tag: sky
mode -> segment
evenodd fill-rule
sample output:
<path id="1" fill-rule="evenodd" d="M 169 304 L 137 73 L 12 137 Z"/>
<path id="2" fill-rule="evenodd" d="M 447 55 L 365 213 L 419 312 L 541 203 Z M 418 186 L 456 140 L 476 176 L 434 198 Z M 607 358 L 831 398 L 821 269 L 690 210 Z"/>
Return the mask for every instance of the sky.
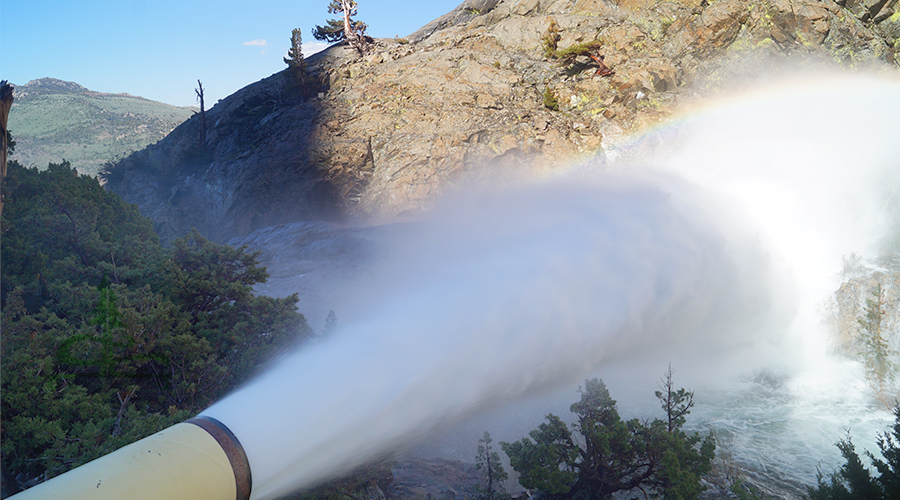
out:
<path id="1" fill-rule="evenodd" d="M 283 59 L 291 43 L 291 33 L 294 28 L 302 28 L 305 57 L 326 46 L 312 37 L 312 28 L 336 16 L 327 12 L 328 0 L 217 0 L 1 0 L 0 5 L 0 78 L 19 86 L 37 78 L 50 77 L 77 83 L 97 92 L 126 93 L 178 106 L 198 105 L 195 94 L 198 79 L 202 81 L 207 107 L 247 85 L 286 68 Z M 378 38 L 404 37 L 459 5 L 464 0 L 359 0 L 357 19 L 369 25 L 368 35 Z"/>

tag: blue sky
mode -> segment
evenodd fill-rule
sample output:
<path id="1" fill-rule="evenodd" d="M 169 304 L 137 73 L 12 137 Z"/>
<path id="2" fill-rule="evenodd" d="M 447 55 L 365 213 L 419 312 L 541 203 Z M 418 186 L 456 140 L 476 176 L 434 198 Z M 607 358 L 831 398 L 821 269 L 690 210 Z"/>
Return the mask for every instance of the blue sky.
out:
<path id="1" fill-rule="evenodd" d="M 316 43 L 311 34 L 312 27 L 334 16 L 327 13 L 328 0 L 263 0 L 247 1 L 225 0 L 1 0 L 0 5 L 0 78 L 21 86 L 36 78 L 49 77 L 76 82 L 92 90 L 113 93 L 124 92 L 179 106 L 195 105 L 194 89 L 198 79 L 202 80 L 208 106 L 241 88 L 281 70 L 285 65 L 282 59 L 289 47 L 292 28 L 302 28 L 304 44 Z M 368 34 L 375 37 L 405 36 L 460 4 L 464 0 L 360 0 L 357 19 L 369 24 Z"/>

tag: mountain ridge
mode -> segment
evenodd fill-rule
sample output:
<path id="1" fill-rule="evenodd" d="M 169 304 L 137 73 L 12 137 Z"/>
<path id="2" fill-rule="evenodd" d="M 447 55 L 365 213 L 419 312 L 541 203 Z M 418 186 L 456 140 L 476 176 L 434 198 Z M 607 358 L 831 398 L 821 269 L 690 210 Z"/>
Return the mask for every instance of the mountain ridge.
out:
<path id="1" fill-rule="evenodd" d="M 177 126 L 193 114 L 192 108 L 177 107 L 124 93 L 113 94 L 93 91 L 75 82 L 46 77 L 29 81 L 26 85 L 15 86 L 15 97 L 9 119 L 9 127 L 17 146 L 13 158 L 23 164 L 45 168 L 49 162 L 68 161 L 83 174 L 97 175 L 104 165 L 161 139 Z"/>
<path id="2" fill-rule="evenodd" d="M 30 80 L 24 85 L 14 85 L 20 97 L 25 97 L 26 95 L 48 93 L 59 91 L 64 91 L 83 94 L 98 97 L 126 97 L 151 102 L 159 102 L 139 96 L 133 95 L 126 92 L 116 93 L 99 92 L 91 90 L 75 82 L 63 80 L 51 77 L 41 78 Z"/>

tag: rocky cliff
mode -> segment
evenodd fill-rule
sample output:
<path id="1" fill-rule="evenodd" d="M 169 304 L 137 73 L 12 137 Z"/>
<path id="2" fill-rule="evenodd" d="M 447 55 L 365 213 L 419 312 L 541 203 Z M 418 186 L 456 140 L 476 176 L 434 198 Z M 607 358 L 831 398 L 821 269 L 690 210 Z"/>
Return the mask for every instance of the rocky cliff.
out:
<path id="1" fill-rule="evenodd" d="M 378 222 L 416 215 L 454 185 L 510 172 L 544 170 L 601 152 L 619 139 L 667 117 L 692 99 L 718 91 L 722 80 L 765 78 L 784 60 L 795 66 L 830 64 L 895 71 L 900 67 L 900 16 L 897 0 L 470 0 L 404 39 L 376 41 L 375 49 L 364 58 L 340 44 L 308 59 L 307 74 L 302 85 L 288 70 L 271 76 L 230 95 L 207 112 L 205 142 L 200 142 L 201 117 L 195 116 L 158 143 L 125 159 L 108 176 L 108 186 L 153 219 L 163 240 L 183 234 L 192 226 L 219 242 L 271 225 L 306 220 Z M 557 26 L 559 50 L 591 41 L 601 44 L 596 53 L 614 73 L 599 77 L 596 62 L 585 56 L 564 67 L 544 49 Z"/>

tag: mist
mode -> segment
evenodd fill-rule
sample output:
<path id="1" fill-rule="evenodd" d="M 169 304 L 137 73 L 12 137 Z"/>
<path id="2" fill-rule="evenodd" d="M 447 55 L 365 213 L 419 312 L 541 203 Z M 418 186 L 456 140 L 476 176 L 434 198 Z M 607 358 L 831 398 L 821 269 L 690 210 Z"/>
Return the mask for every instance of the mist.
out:
<path id="1" fill-rule="evenodd" d="M 679 384 L 724 390 L 758 370 L 778 369 L 800 384 L 841 383 L 813 374 L 828 372 L 829 356 L 819 308 L 836 283 L 842 256 L 855 252 L 871 256 L 895 229 L 900 157 L 897 147 L 900 86 L 896 80 L 867 76 L 815 75 L 811 78 L 788 80 L 714 102 L 641 137 L 612 147 L 593 161 L 497 186 L 468 186 L 449 195 L 423 220 L 397 230 L 388 252 L 379 257 L 368 280 L 347 291 L 341 329 L 327 339 L 288 355 L 262 376 L 202 413 L 224 422 L 241 441 L 252 466 L 254 500 L 270 499 L 324 481 L 479 415 L 562 390 L 571 392 L 584 378 L 598 373 L 615 381 L 640 381 L 648 395 L 669 361 L 679 370 Z"/>

